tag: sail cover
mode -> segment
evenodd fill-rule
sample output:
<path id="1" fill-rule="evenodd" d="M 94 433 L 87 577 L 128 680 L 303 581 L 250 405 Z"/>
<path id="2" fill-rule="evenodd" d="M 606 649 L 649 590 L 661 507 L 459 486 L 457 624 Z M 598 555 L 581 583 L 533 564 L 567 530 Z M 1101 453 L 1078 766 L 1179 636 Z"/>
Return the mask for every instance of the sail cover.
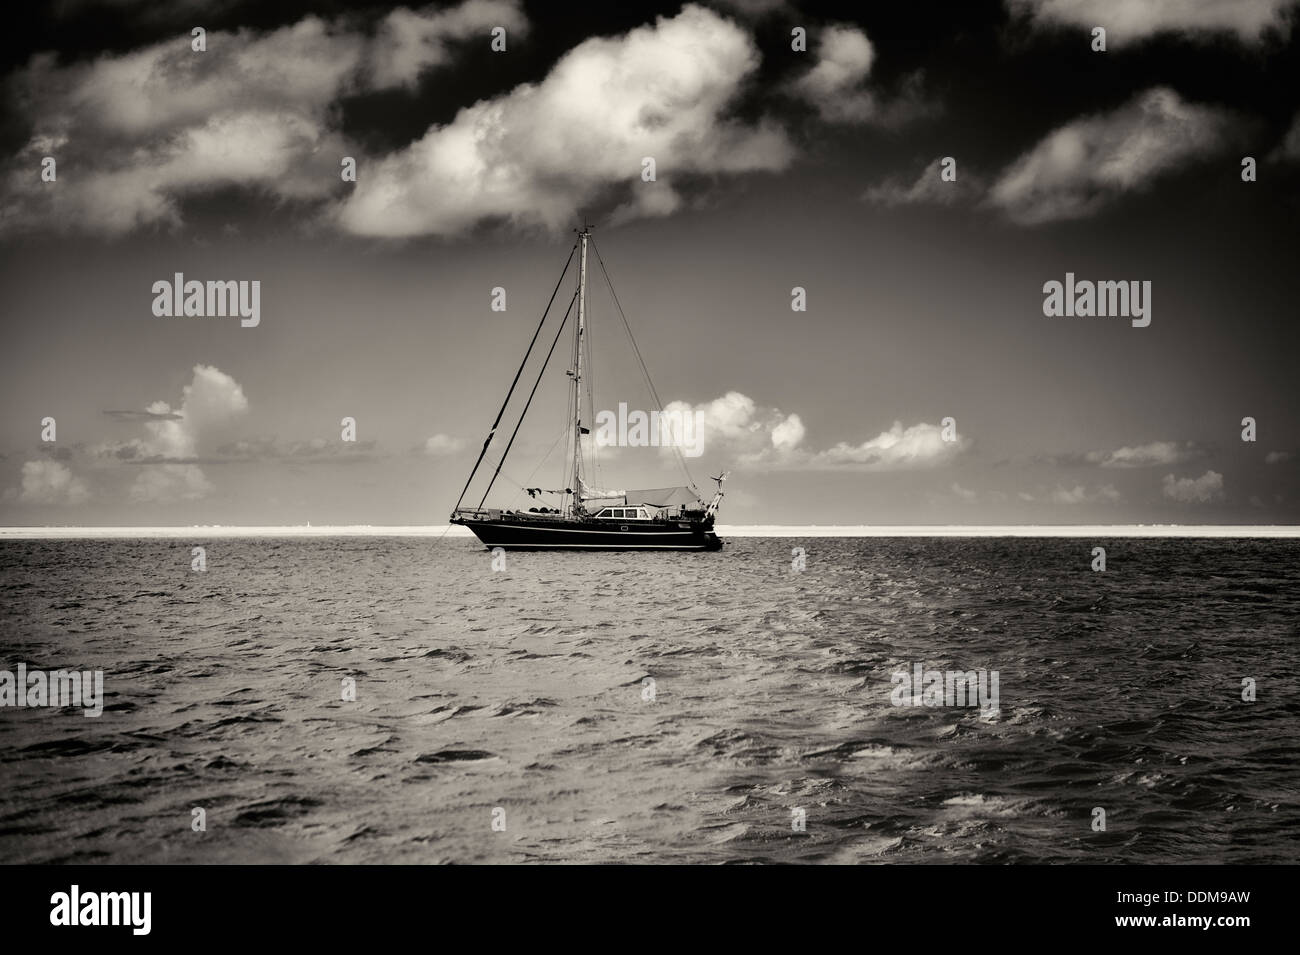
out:
<path id="1" fill-rule="evenodd" d="M 698 502 L 699 498 L 689 487 L 684 486 L 644 489 L 628 489 L 625 498 L 627 505 L 645 505 L 657 507 L 665 507 L 689 504 Z"/>
<path id="2" fill-rule="evenodd" d="M 655 507 L 666 507 L 690 504 L 700 502 L 697 494 L 688 487 L 682 486 L 642 489 L 611 490 L 594 487 L 581 481 L 582 498 L 586 500 L 621 503 L 627 505 L 643 505 Z"/>

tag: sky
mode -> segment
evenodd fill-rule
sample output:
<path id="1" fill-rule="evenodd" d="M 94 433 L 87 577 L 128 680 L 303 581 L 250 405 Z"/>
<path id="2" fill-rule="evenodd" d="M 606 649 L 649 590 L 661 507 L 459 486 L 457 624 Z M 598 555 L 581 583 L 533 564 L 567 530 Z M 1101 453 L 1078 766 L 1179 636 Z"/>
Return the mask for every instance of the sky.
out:
<path id="1" fill-rule="evenodd" d="M 1296 396 L 1295 221 L 1300 208 L 1300 70 L 1294 1 L 1005 0 L 934 7 L 743 2 L 651 6 L 470 0 L 440 5 L 62 0 L 26 12 L 0 47 L 0 275 L 0 525 L 438 524 L 451 512 L 583 222 L 589 223 L 661 400 L 701 421 L 688 475 L 707 496 L 711 475 L 730 470 L 720 521 L 729 524 L 1300 524 L 1300 410 Z M 520 488 L 560 486 L 568 350 L 558 348 L 488 504 L 536 506 Z M 589 287 L 594 409 L 654 408 L 598 270 Z M 158 315 L 156 283 L 186 280 L 259 283 L 257 324 L 229 315 Z M 659 448 L 600 448 L 593 480 L 609 488 L 683 483 L 675 456 Z M 1047 314 L 1048 289 L 1078 281 L 1137 283 L 1146 315 Z"/>

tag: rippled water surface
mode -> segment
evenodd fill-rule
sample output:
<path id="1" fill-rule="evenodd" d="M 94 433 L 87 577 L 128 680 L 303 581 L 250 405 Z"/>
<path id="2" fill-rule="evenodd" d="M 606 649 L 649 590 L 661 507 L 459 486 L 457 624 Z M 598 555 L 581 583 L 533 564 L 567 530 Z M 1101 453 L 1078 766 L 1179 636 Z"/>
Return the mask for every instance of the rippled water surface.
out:
<path id="1" fill-rule="evenodd" d="M 1296 679 L 1300 608 L 1300 541 L 905 539 L 735 539 L 719 554 L 509 554 L 500 573 L 477 543 L 460 538 L 0 541 L 0 667 L 103 669 L 108 706 L 98 720 L 71 709 L 0 708 L 0 862 L 466 862 L 591 861 L 1076 862 L 1300 862 L 1300 688 Z M 890 675 L 919 663 L 929 668 L 999 671 L 1000 710 L 987 720 L 972 708 L 892 706 Z M 189 571 L 193 544 L 207 546 L 207 573 Z M 1107 572 L 1090 571 L 1091 547 L 1107 547 Z M 807 549 L 807 571 L 792 571 L 791 547 Z M 206 809 L 207 832 L 191 831 L 193 808 Z M 356 679 L 356 702 L 340 700 L 345 677 Z M 1093 807 L 1106 810 L 1107 831 L 1092 831 Z M 1255 680 L 1257 701 L 1242 702 L 1242 678 Z M 792 809 L 806 812 L 806 832 L 792 831 Z M 504 810 L 505 832 L 492 830 L 495 808 Z"/>

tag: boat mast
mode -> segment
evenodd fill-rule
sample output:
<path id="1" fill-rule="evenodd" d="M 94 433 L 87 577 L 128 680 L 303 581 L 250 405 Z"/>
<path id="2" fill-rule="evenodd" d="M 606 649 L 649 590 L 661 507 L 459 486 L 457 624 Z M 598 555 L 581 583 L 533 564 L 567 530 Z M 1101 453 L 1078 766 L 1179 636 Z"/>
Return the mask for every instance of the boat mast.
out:
<path id="1" fill-rule="evenodd" d="M 588 240 L 590 235 L 589 226 L 585 225 L 579 235 L 579 254 L 577 319 L 575 331 L 574 408 L 574 463 L 573 510 L 576 517 L 581 511 L 581 492 L 582 396 L 581 392 L 583 341 L 585 326 L 586 304 L 587 256 Z"/>

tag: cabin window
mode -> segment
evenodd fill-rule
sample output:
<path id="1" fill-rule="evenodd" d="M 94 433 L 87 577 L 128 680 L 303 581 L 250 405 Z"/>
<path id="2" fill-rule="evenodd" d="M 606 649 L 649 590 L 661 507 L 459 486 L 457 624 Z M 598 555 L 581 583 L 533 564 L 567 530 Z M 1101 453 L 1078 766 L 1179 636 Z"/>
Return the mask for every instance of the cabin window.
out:
<path id="1" fill-rule="evenodd" d="M 649 515 L 644 508 L 628 508 L 605 508 L 598 512 L 596 516 L 600 518 L 619 519 L 628 519 L 649 520 Z"/>

